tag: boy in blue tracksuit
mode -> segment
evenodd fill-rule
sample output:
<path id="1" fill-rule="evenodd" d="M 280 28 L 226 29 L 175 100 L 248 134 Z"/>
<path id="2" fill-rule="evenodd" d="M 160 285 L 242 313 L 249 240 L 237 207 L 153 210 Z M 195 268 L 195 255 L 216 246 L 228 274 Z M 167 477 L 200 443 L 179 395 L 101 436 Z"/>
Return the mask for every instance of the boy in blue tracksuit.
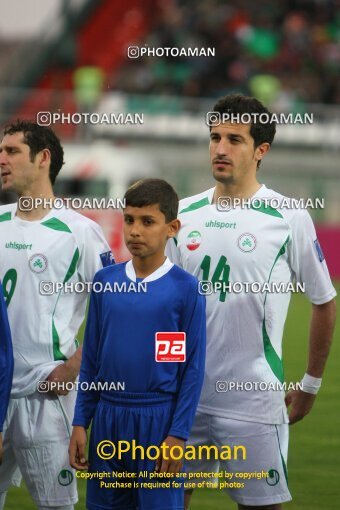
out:
<path id="1" fill-rule="evenodd" d="M 13 369 L 13 354 L 11 338 L 6 306 L 3 294 L 3 290 L 0 282 L 0 464 L 2 460 L 2 434 L 3 426 L 7 411 L 9 400 L 12 383 Z"/>
<path id="2" fill-rule="evenodd" d="M 203 381 L 205 354 L 205 298 L 198 293 L 197 279 L 169 261 L 163 253 L 168 239 L 175 236 L 180 226 L 177 216 L 179 199 L 172 187 L 162 179 L 147 179 L 134 184 L 125 194 L 126 206 L 124 210 L 124 239 L 132 257 L 130 261 L 100 270 L 94 278 L 94 289 L 106 289 L 100 292 L 92 292 L 85 334 L 80 380 L 73 424 L 73 432 L 70 444 L 70 464 L 77 469 L 89 469 L 90 473 L 126 472 L 139 474 L 143 472 L 178 473 L 183 463 L 169 455 L 169 447 L 183 447 L 192 425 Z M 183 510 L 183 488 L 140 488 L 115 488 L 114 481 L 132 481 L 114 477 L 103 479 L 111 484 L 105 485 L 97 476 L 88 481 L 87 494 L 87 509 L 92 510 Z M 117 446 L 120 440 L 132 445 L 133 441 L 145 449 L 150 446 L 168 446 L 157 460 L 145 459 L 138 452 L 133 460 L 132 452 L 105 460 L 98 453 L 98 444 L 108 440 Z M 88 465 L 85 457 L 86 431 L 92 420 L 92 425 Z M 103 388 L 103 383 L 113 383 L 118 387 L 113 390 L 86 389 L 92 382 Z M 145 283 L 143 290 L 131 291 L 140 282 Z M 154 481 L 158 478 L 135 480 L 141 482 Z M 111 292 L 107 289 L 115 285 L 115 291 Z M 160 477 L 160 483 L 168 480 Z M 174 456 L 178 457 L 178 448 Z M 176 336 L 170 334 L 181 332 Z"/>

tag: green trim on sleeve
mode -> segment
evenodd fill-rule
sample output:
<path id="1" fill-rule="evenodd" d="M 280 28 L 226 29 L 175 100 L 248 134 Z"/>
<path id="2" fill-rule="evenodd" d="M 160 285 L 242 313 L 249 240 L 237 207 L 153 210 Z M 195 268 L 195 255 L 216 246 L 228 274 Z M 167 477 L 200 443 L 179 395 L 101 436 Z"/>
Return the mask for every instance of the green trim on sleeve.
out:
<path id="1" fill-rule="evenodd" d="M 72 233 L 72 232 L 68 226 L 63 222 L 57 218 L 54 217 L 41 223 L 41 225 L 45 226 L 54 230 L 68 232 L 68 233 Z"/>
<path id="2" fill-rule="evenodd" d="M 194 203 L 193 203 L 184 209 L 182 209 L 179 213 L 179 214 L 196 210 L 209 204 L 210 203 L 208 197 L 206 197 Z"/>
<path id="3" fill-rule="evenodd" d="M 11 212 L 7 212 L 0 215 L 0 222 L 8 221 L 11 220 Z"/>
<path id="4" fill-rule="evenodd" d="M 270 215 L 275 217 L 282 218 L 284 218 L 283 217 L 280 212 L 276 209 L 270 206 L 265 204 L 265 202 L 261 203 L 260 207 L 254 207 L 253 203 L 257 203 L 257 204 L 261 202 L 261 200 L 255 199 L 250 208 L 255 211 Z"/>

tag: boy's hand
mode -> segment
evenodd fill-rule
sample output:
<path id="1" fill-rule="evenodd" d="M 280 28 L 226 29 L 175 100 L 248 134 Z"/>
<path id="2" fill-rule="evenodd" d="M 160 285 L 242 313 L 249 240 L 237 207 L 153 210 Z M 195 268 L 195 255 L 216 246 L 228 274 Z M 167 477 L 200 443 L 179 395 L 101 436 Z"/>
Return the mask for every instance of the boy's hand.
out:
<path id="1" fill-rule="evenodd" d="M 80 426 L 74 426 L 73 429 L 69 447 L 69 462 L 72 467 L 78 470 L 87 470 L 89 465 L 85 453 L 87 441 L 87 436 L 85 428 Z"/>
<path id="2" fill-rule="evenodd" d="M 165 472 L 177 474 L 181 470 L 183 466 L 183 459 L 177 460 L 172 459 L 170 451 L 172 447 L 177 446 L 181 448 L 183 452 L 182 459 L 184 455 L 185 445 L 185 441 L 181 439 L 177 438 L 173 436 L 168 436 L 163 442 L 162 444 L 168 446 L 164 451 L 164 456 L 161 451 L 160 457 L 156 460 L 156 471 L 161 472 Z M 179 455 L 179 450 L 180 449 L 176 448 L 174 454 L 177 458 Z"/>

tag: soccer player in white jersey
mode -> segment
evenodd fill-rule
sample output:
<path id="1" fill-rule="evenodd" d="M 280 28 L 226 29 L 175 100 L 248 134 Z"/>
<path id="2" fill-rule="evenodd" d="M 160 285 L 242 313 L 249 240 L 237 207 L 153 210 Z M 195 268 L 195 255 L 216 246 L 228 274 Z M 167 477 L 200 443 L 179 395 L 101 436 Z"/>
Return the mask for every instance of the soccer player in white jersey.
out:
<path id="1" fill-rule="evenodd" d="M 49 390 L 48 382 L 55 381 L 63 383 L 73 382 L 78 375 L 81 359 L 81 350 L 75 337 L 85 316 L 87 293 L 71 293 L 65 288 L 54 294 L 43 282 L 71 283 L 92 281 L 94 274 L 101 268 L 111 262 L 111 252 L 100 227 L 94 222 L 71 209 L 57 208 L 50 205 L 54 199 L 53 184 L 63 164 L 63 150 L 59 140 L 51 129 L 29 122 L 19 121 L 5 129 L 0 146 L 0 160 L 2 189 L 16 192 L 20 200 L 23 196 L 31 199 L 44 198 L 47 202 L 30 209 L 23 200 L 20 208 L 16 203 L 0 207 L 0 271 L 11 329 L 14 355 L 14 371 L 11 397 L 3 432 L 3 462 L 0 468 L 0 509 L 3 508 L 7 489 L 12 485 L 20 485 L 22 475 L 38 509 L 71 510 L 77 499 L 75 474 L 68 461 L 68 446 L 75 401 L 75 391 L 60 390 L 54 393 Z"/>
<path id="2" fill-rule="evenodd" d="M 270 148 L 277 128 L 270 118 L 262 117 L 267 123 L 256 122 L 256 115 L 246 117 L 241 114 L 267 114 L 268 110 L 256 99 L 234 94 L 220 99 L 214 108 L 223 121 L 218 124 L 218 116 L 211 116 L 210 137 L 210 156 L 215 187 L 180 202 L 179 215 L 181 226 L 176 242 L 169 240 L 168 253 L 171 260 L 204 281 L 212 282 L 207 297 L 207 349 L 205 378 L 195 421 L 188 444 L 197 445 L 244 445 L 247 450 L 247 460 L 240 459 L 218 464 L 212 461 L 191 461 L 186 464 L 189 471 L 218 472 L 220 468 L 230 472 L 268 472 L 268 477 L 246 480 L 244 488 L 229 488 L 229 493 L 240 509 L 256 509 L 279 510 L 282 503 L 291 499 L 287 483 L 288 423 L 295 423 L 309 413 L 315 400 L 329 351 L 335 319 L 335 290 L 332 285 L 312 221 L 306 210 L 285 208 L 282 196 L 258 182 L 257 171 L 261 161 Z M 292 284 L 293 281 L 304 283 L 306 294 L 312 305 L 307 371 L 303 379 L 303 391 L 298 389 L 287 394 L 286 403 L 290 409 L 288 417 L 284 391 L 279 388 L 284 381 L 282 357 L 282 335 L 290 298 L 290 292 L 271 293 L 267 291 L 254 293 L 241 290 L 239 282 L 267 284 Z M 273 208 L 269 199 L 275 197 L 283 206 Z M 189 505 L 190 492 L 186 493 L 186 509 Z M 207 282 L 202 285 L 202 292 L 207 291 Z M 232 482 L 245 480 L 233 478 Z"/>

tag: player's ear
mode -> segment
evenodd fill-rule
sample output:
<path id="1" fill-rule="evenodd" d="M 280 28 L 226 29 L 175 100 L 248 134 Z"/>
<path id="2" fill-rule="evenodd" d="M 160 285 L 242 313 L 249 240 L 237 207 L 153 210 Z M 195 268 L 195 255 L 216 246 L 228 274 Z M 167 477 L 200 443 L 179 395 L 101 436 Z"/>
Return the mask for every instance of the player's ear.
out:
<path id="1" fill-rule="evenodd" d="M 270 149 L 270 144 L 266 142 L 261 144 L 255 149 L 255 151 L 254 156 L 257 162 L 262 160 L 263 158 L 267 153 Z"/>
<path id="2" fill-rule="evenodd" d="M 39 166 L 49 166 L 51 161 L 51 154 L 49 149 L 42 149 L 37 155 L 37 156 L 39 159 Z"/>
<path id="3" fill-rule="evenodd" d="M 172 238 L 175 237 L 179 230 L 181 226 L 181 224 L 180 222 L 177 218 L 168 223 L 168 238 Z"/>

